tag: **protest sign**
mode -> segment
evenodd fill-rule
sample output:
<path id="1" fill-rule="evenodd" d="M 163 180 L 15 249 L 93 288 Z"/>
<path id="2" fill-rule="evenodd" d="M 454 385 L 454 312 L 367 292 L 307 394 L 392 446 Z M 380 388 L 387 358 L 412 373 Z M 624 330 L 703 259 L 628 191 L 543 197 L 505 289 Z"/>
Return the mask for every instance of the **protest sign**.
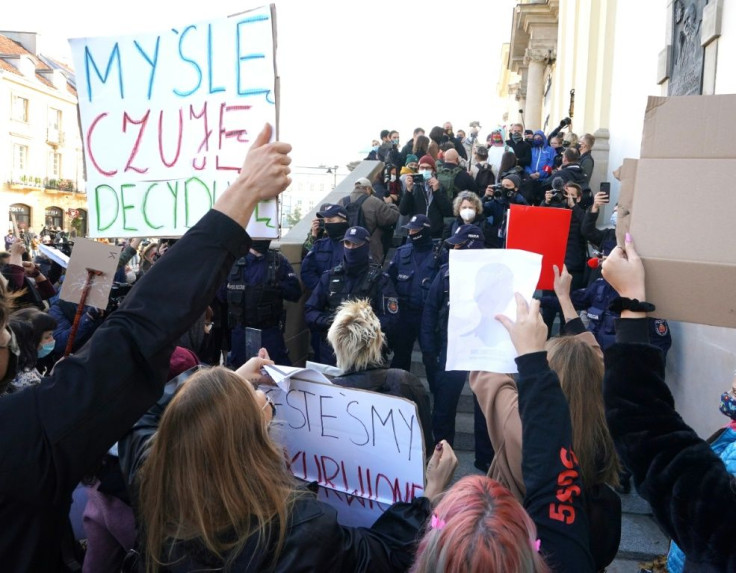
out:
<path id="1" fill-rule="evenodd" d="M 272 5 L 218 20 L 174 26 L 160 32 L 101 38 L 70 39 L 75 67 L 87 176 L 90 236 L 179 236 L 198 221 L 236 177 L 251 144 L 266 122 L 276 127 L 278 105 L 275 66 L 275 10 Z M 274 238 L 278 236 L 276 200 L 259 203 L 247 229 L 252 237 Z"/>
<path id="2" fill-rule="evenodd" d="M 424 495 L 424 443 L 416 406 L 412 401 L 403 398 L 328 384 L 304 381 L 293 375 L 288 393 L 274 386 L 260 386 L 276 404 L 276 414 L 270 430 L 271 436 L 285 448 L 291 471 L 299 479 L 318 483 L 320 487 L 319 497 L 337 509 L 340 524 L 354 526 L 370 526 L 391 504 Z"/>
<path id="3" fill-rule="evenodd" d="M 55 262 L 64 268 L 67 268 L 69 263 L 69 258 L 66 254 L 59 250 L 53 247 L 48 246 L 40 243 L 39 247 L 39 251 L 45 256 L 49 259 Z"/>
<path id="4" fill-rule="evenodd" d="M 118 246 L 77 238 L 68 265 L 60 296 L 62 300 L 78 304 L 88 278 L 88 269 L 100 271 L 101 275 L 95 276 L 85 302 L 86 305 L 102 309 L 107 308 L 109 296 L 121 251 Z"/>
<path id="5" fill-rule="evenodd" d="M 542 268 L 538 283 L 536 288 L 550 290 L 554 289 L 554 278 L 553 265 L 557 265 L 559 269 L 563 267 L 566 251 L 572 212 L 570 209 L 511 205 L 508 216 L 507 249 L 519 249 L 540 254 L 542 255 Z"/>
<path id="6" fill-rule="evenodd" d="M 521 293 L 527 300 L 531 300 L 540 275 L 542 255 L 520 250 L 489 249 L 485 250 L 451 250 L 449 254 L 450 276 L 450 301 L 448 327 L 448 344 L 446 370 L 480 370 L 507 373 L 516 373 L 516 352 L 507 331 L 494 317 L 498 314 L 503 314 L 515 320 L 516 314 L 515 292 Z"/>

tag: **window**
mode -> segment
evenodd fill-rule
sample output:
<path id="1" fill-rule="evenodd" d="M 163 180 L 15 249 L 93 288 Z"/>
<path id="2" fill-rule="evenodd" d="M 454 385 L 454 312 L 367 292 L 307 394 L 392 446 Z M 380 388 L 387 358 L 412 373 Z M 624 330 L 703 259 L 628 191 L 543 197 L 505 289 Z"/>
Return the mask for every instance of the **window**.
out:
<path id="1" fill-rule="evenodd" d="M 49 130 L 53 130 L 57 131 L 61 130 L 62 122 L 62 113 L 60 110 L 49 107 L 48 110 L 48 126 Z"/>
<path id="2" fill-rule="evenodd" d="M 28 117 L 29 103 L 28 99 L 21 97 L 22 96 L 12 95 L 12 119 L 28 123 Z"/>
<path id="3" fill-rule="evenodd" d="M 31 210 L 28 205 L 20 204 L 11 204 L 9 210 L 10 228 L 13 228 L 12 224 L 14 219 L 17 226 L 23 229 L 30 227 Z"/>
<path id="4" fill-rule="evenodd" d="M 53 228 L 63 228 L 63 212 L 61 208 L 55 207 L 48 207 L 45 211 L 45 226 Z"/>
<path id="5" fill-rule="evenodd" d="M 17 172 L 21 172 L 26 170 L 28 165 L 28 146 L 18 144 L 14 144 L 13 165 L 13 170 Z"/>
<path id="6" fill-rule="evenodd" d="M 49 167 L 50 177 L 55 178 L 61 177 L 61 164 L 62 158 L 60 153 L 53 151 L 49 153 Z"/>

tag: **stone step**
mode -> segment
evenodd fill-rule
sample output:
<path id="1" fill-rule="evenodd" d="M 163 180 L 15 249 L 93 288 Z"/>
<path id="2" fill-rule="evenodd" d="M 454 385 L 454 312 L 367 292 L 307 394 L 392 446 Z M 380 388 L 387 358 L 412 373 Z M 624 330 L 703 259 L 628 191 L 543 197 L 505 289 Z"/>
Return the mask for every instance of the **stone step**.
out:
<path id="1" fill-rule="evenodd" d="M 622 517 L 622 526 L 621 541 L 616 559 L 646 561 L 667 553 L 669 546 L 669 540 L 664 534 L 651 516 L 638 514 L 624 513 Z"/>

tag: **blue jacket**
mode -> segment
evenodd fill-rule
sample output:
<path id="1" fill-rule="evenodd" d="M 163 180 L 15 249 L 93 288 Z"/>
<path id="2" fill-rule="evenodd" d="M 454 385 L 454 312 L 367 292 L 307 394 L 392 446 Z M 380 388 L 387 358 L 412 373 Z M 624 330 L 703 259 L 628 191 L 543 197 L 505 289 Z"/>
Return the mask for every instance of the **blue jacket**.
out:
<path id="1" fill-rule="evenodd" d="M 343 259 L 343 252 L 344 248 L 341 238 L 333 239 L 326 237 L 315 242 L 311 249 L 303 259 L 300 272 L 302 282 L 307 290 L 314 290 L 318 283 L 322 274 L 326 271 L 338 265 Z"/>
<path id="2" fill-rule="evenodd" d="M 387 274 L 391 280 L 397 293 L 402 311 L 406 310 L 421 311 L 433 280 L 440 267 L 440 257 L 431 243 L 425 247 L 418 248 L 410 242 L 398 248 L 387 270 Z"/>
<path id="3" fill-rule="evenodd" d="M 531 164 L 525 167 L 525 172 L 530 175 L 535 172 L 539 172 L 539 180 L 546 179 L 550 174 L 544 171 L 545 166 L 552 168 L 556 154 L 555 150 L 548 145 L 546 137 L 542 130 L 537 130 L 534 135 L 543 137 L 543 145 L 538 147 L 533 145 L 531 153 L 532 157 Z"/>
<path id="4" fill-rule="evenodd" d="M 301 286 L 291 264 L 281 255 L 279 255 L 279 264 L 276 274 L 276 279 L 280 288 L 282 289 L 284 299 L 290 301 L 294 302 L 298 301 L 301 296 Z M 269 269 L 269 262 L 267 256 L 257 256 L 250 252 L 245 257 L 245 264 L 242 271 L 242 279 L 245 284 L 252 286 L 266 283 L 268 279 Z M 223 302 L 227 302 L 227 283 L 218 290 L 218 298 Z M 232 274 L 232 268 L 229 278 L 229 280 Z"/>
<path id="5" fill-rule="evenodd" d="M 359 290 L 370 267 L 366 266 L 362 272 L 354 273 L 344 272 L 343 263 L 323 273 L 317 285 L 305 305 L 305 318 L 308 326 L 324 332 L 328 330 L 333 320 L 335 310 L 330 301 L 335 283 L 340 280 L 338 273 L 344 282 L 344 290 L 349 293 L 355 293 Z M 398 298 L 393 285 L 385 273 L 380 273 L 372 290 L 371 303 L 372 308 L 379 319 L 383 332 L 387 333 L 397 324 L 399 308 Z"/>
<path id="6" fill-rule="evenodd" d="M 420 346 L 423 353 L 430 353 L 439 355 L 440 351 L 447 345 L 447 324 L 449 308 L 449 264 L 443 264 L 431 285 L 424 307 L 419 335 Z"/>

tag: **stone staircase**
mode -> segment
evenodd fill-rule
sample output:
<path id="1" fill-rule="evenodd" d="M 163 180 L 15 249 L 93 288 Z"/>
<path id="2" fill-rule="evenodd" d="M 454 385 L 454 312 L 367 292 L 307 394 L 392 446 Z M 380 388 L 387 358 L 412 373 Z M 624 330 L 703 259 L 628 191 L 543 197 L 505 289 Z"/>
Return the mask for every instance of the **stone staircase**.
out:
<path id="1" fill-rule="evenodd" d="M 622 506 L 623 510 L 621 540 L 617 557 L 607 569 L 607 573 L 636 573 L 642 570 L 641 563 L 653 561 L 657 557 L 668 552 L 669 541 L 655 521 L 648 503 L 637 494 L 633 488 L 631 494 L 621 494 Z M 466 475 L 481 473 L 474 466 L 474 434 L 473 397 L 467 381 L 459 399 L 456 421 L 456 434 L 454 448 L 459 461 L 453 482 Z M 412 356 L 412 373 L 419 377 L 429 392 L 425 369 L 417 346 Z"/>

